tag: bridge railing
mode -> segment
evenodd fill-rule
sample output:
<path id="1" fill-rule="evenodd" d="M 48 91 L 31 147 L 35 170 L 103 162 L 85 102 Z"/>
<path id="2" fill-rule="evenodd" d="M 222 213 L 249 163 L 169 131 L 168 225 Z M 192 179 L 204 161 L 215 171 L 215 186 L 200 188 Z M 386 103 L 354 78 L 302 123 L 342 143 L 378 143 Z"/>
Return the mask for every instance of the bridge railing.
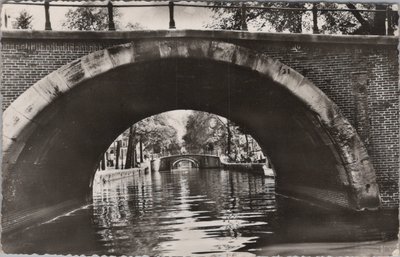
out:
<path id="1" fill-rule="evenodd" d="M 50 7 L 94 7 L 107 8 L 108 12 L 108 30 L 112 31 L 117 30 L 114 21 L 114 8 L 131 8 L 150 7 L 169 8 L 169 21 L 168 25 L 169 29 L 175 29 L 176 25 L 174 17 L 174 7 L 190 7 L 201 8 L 224 9 L 241 9 L 240 26 L 242 31 L 247 31 L 247 11 L 252 9 L 272 11 L 290 11 L 304 13 L 309 11 L 312 15 L 312 30 L 313 34 L 319 34 L 318 15 L 322 12 L 351 12 L 374 13 L 385 13 L 385 35 L 393 35 L 394 33 L 392 26 L 395 22 L 393 14 L 398 12 L 391 9 L 391 5 L 389 3 L 386 9 L 344 9 L 322 8 L 318 8 L 314 2 L 311 8 L 281 7 L 270 7 L 259 5 L 249 5 L 244 2 L 240 3 L 237 5 L 223 5 L 211 3 L 207 4 L 197 4 L 181 3 L 178 1 L 171 1 L 167 3 L 149 4 L 115 4 L 111 1 L 108 1 L 107 4 L 95 4 L 91 3 L 77 4 L 61 4 L 56 2 L 59 0 L 46 0 L 40 3 L 36 2 L 30 2 L 18 1 L 8 1 L 2 4 L 27 5 L 39 5 L 44 6 L 45 14 L 45 30 L 51 30 L 50 13 Z"/>
<path id="2" fill-rule="evenodd" d="M 151 159 L 155 159 L 160 158 L 172 156 L 183 155 L 205 155 L 220 156 L 220 153 L 217 151 L 200 151 L 196 152 L 168 152 L 157 154 L 153 154 L 151 157 Z"/>

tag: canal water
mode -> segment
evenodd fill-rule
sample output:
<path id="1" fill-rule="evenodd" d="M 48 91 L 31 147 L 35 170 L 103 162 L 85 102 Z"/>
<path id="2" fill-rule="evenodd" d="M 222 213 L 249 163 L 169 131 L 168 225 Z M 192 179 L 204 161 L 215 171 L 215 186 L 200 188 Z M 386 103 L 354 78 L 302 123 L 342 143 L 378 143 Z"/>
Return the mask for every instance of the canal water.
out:
<path id="1" fill-rule="evenodd" d="M 350 214 L 319 209 L 276 194 L 274 180 L 255 174 L 231 170 L 217 170 L 181 169 L 167 172 L 137 173 L 122 178 L 118 176 L 105 180 L 98 179 L 94 181 L 93 202 L 50 222 L 34 227 L 14 237 L 19 239 L 12 252 L 16 253 L 110 255 L 156 255 L 175 256 L 218 254 L 232 252 L 238 256 L 254 255 L 291 254 L 299 254 L 324 255 L 338 253 L 352 254 L 363 253 L 364 249 L 374 250 L 376 254 L 392 251 L 392 240 L 396 239 L 398 228 L 396 213 L 383 212 Z"/>

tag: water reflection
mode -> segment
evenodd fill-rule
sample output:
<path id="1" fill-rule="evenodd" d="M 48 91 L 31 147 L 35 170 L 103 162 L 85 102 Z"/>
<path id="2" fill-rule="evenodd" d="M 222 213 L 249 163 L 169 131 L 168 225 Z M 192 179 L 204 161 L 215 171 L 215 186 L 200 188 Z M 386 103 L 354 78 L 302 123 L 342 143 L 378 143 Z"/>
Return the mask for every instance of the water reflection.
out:
<path id="1" fill-rule="evenodd" d="M 181 255 L 228 252 L 235 251 L 255 242 L 259 237 L 255 231 L 259 231 L 272 233 L 265 214 L 275 212 L 274 181 L 248 173 L 214 170 L 180 169 L 169 172 L 146 174 L 135 174 L 129 179 L 106 182 L 100 181 L 95 186 L 93 208 L 95 224 L 99 227 L 98 233 L 109 253 L 142 254 L 157 255 L 161 254 L 172 255 Z"/>
<path id="2" fill-rule="evenodd" d="M 373 253 L 373 255 L 387 255 L 392 253 L 398 230 L 397 211 L 387 211 L 351 213 L 320 209 L 275 194 L 274 180 L 246 172 L 218 170 L 180 169 L 161 173 L 136 173 L 126 176 L 115 173 L 106 179 L 98 179 L 94 181 L 93 201 L 76 210 L 44 224 L 2 238 L 6 252 L 15 253 L 109 255 L 157 255 L 180 256 L 213 253 L 236 253 L 239 257 L 249 253 L 259 255 L 363 255 Z"/>

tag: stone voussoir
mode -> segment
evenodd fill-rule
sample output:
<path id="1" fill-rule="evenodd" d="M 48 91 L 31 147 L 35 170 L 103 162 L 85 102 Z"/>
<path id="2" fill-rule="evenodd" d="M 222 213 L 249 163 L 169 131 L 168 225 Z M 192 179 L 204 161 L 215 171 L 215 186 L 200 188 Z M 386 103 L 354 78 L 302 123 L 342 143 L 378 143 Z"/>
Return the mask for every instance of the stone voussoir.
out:
<path id="1" fill-rule="evenodd" d="M 101 74 L 108 71 L 114 67 L 114 65 L 109 55 L 107 50 L 99 50 L 101 51 L 97 51 L 85 56 L 81 59 L 81 64 L 82 68 L 89 77 L 93 77 L 99 74 Z"/>
<path id="2" fill-rule="evenodd" d="M 111 61 L 114 67 L 122 66 L 128 64 L 132 63 L 135 61 L 134 56 L 134 43 L 132 42 L 130 43 L 124 44 L 111 47 L 107 49 L 106 50 Z"/>
<path id="3" fill-rule="evenodd" d="M 237 46 L 236 49 L 234 57 L 234 63 L 239 66 L 247 67 L 253 69 L 254 69 L 258 57 L 256 52 L 253 50 L 239 46 Z"/>
<path id="4" fill-rule="evenodd" d="M 272 79 L 273 80 L 275 80 L 275 77 L 278 76 L 281 66 L 280 62 L 277 61 L 263 54 L 260 54 L 256 59 L 254 68 L 253 69 L 266 76 Z"/>
<path id="5" fill-rule="evenodd" d="M 39 126 L 35 122 L 29 119 L 23 115 L 11 106 L 3 113 L 3 138 L 6 137 L 10 139 L 11 145 L 3 145 L 3 151 L 9 151 L 10 148 L 15 145 L 17 147 L 26 140 L 26 137 L 30 135 L 31 132 L 35 130 Z"/>
<path id="6" fill-rule="evenodd" d="M 155 60 L 160 59 L 160 46 L 159 41 L 151 41 L 144 40 L 136 42 L 133 46 L 134 48 L 134 63 L 138 62 Z"/>
<path id="7" fill-rule="evenodd" d="M 303 82 L 304 76 L 287 66 L 283 64 L 280 64 L 280 67 L 278 72 L 276 76 L 274 76 L 274 81 L 275 81 L 297 96 L 305 103 L 311 105 L 309 106 L 313 106 L 312 102 L 309 101 L 313 99 L 312 98 L 314 93 L 313 88 L 311 90 L 307 90 L 310 86 L 309 84 L 305 85 L 302 91 L 299 90 L 299 88 L 302 82 Z M 276 62 L 277 64 L 280 62 Z"/>
<path id="8" fill-rule="evenodd" d="M 65 81 L 66 86 L 70 88 L 74 87 L 75 85 L 80 83 L 90 78 L 89 73 L 88 75 L 82 67 L 82 63 L 81 59 L 78 59 L 66 65 L 61 67 L 56 71 L 55 71 L 63 81 Z"/>
<path id="9" fill-rule="evenodd" d="M 40 94 L 37 91 L 33 86 L 26 91 L 19 97 L 18 97 L 14 103 L 13 108 L 19 113 L 25 117 L 29 120 L 35 120 L 35 116 L 48 105 L 49 102 Z"/>
<path id="10" fill-rule="evenodd" d="M 51 102 L 65 93 L 70 90 L 70 88 L 67 84 L 64 79 L 61 78 L 60 74 L 56 71 L 51 73 L 43 79 L 41 80 L 33 86 L 37 91 Z"/>

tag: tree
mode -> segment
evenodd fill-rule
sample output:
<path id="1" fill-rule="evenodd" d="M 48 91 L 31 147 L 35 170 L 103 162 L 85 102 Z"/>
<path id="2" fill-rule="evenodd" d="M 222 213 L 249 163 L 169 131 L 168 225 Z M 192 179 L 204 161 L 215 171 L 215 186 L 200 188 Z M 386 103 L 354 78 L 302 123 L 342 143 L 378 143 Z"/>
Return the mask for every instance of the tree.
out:
<path id="1" fill-rule="evenodd" d="M 186 126 L 186 134 L 182 137 L 185 143 L 185 147 L 188 151 L 192 153 L 196 153 L 217 149 L 221 150 L 225 152 L 226 145 L 227 145 L 225 140 L 227 132 L 224 125 L 219 121 L 219 117 L 210 113 L 194 111 L 188 118 Z"/>
<path id="2" fill-rule="evenodd" d="M 136 150 L 134 146 L 134 135 L 135 135 L 134 131 L 135 127 L 133 126 L 132 125 L 129 129 L 128 139 L 128 143 L 126 157 L 125 165 L 125 169 L 128 169 L 136 166 Z"/>
<path id="3" fill-rule="evenodd" d="M 120 154 L 120 150 L 121 142 L 122 141 L 118 140 L 116 142 L 116 161 L 115 168 L 118 169 L 119 169 L 119 164 Z"/>
<path id="4" fill-rule="evenodd" d="M 32 24 L 33 19 L 32 15 L 27 12 L 26 10 L 22 10 L 19 14 L 19 15 L 16 19 L 13 25 L 13 28 L 18 29 L 32 29 Z"/>
<path id="5" fill-rule="evenodd" d="M 327 33 L 354 34 L 386 35 L 386 29 L 385 21 L 386 17 L 386 9 L 392 6 L 385 4 L 357 4 L 349 3 L 345 4 L 327 3 L 320 3 L 317 8 L 334 9 L 342 9 L 346 8 L 353 11 L 347 12 L 340 12 L 324 11 L 320 13 L 324 21 L 321 27 L 322 32 Z M 397 13 L 389 12 L 389 20 L 398 19 Z M 397 22 L 389 22 L 389 32 L 394 30 Z M 375 10 L 382 11 L 380 12 L 361 12 L 360 9 Z"/>
<path id="6" fill-rule="evenodd" d="M 271 27 L 278 32 L 287 31 L 297 33 L 302 33 L 302 13 L 295 11 L 283 11 L 259 9 L 250 9 L 246 8 L 246 23 L 250 23 L 259 30 Z M 219 29 L 224 29 L 241 30 L 241 25 L 242 11 L 240 3 L 230 2 L 232 3 L 216 3 L 217 8 L 213 8 L 213 21 L 207 25 L 208 28 Z M 271 2 L 262 4 L 263 7 L 282 8 L 304 8 L 304 3 L 279 3 Z M 260 5 L 258 3 L 248 3 L 248 7 Z M 231 7 L 236 6 L 239 8 L 218 8 L 222 6 L 229 6 Z"/>
<path id="7" fill-rule="evenodd" d="M 176 129 L 168 124 L 167 117 L 163 114 L 159 114 L 147 118 L 140 121 L 131 126 L 128 131 L 123 133 L 123 137 L 128 143 L 125 164 L 125 168 L 135 167 L 137 162 L 136 157 L 136 147 L 139 143 L 139 154 L 140 162 L 143 162 L 144 158 L 144 152 L 151 154 L 163 152 L 167 152 L 171 153 L 179 151 L 181 147 L 178 141 Z"/>
<path id="8" fill-rule="evenodd" d="M 249 131 L 242 126 L 239 127 L 227 119 L 220 117 L 220 116 L 204 112 L 199 112 L 195 111 L 188 118 L 186 126 L 186 133 L 183 137 L 185 147 L 189 152 L 194 153 L 209 151 L 215 149 L 224 153 L 233 161 L 238 161 L 243 152 L 248 157 L 253 156 L 250 150 L 249 141 L 252 137 L 248 135 Z M 258 144 L 254 144 L 259 148 Z"/>
<path id="9" fill-rule="evenodd" d="M 109 22 L 108 12 L 107 8 L 93 7 L 79 7 L 75 9 L 69 9 L 65 15 L 67 20 L 63 22 L 62 26 L 68 29 L 75 30 L 90 31 L 107 30 Z M 117 20 L 120 16 L 118 9 L 114 8 L 114 17 L 116 28 L 119 24 Z"/>
<path id="10" fill-rule="evenodd" d="M 164 114 L 158 114 L 145 119 L 137 123 L 137 132 L 136 130 L 138 141 L 143 144 L 143 149 L 149 152 L 154 153 L 172 153 L 180 150 L 180 145 L 178 142 L 177 132 L 175 128 L 168 123 L 167 118 Z M 141 158 L 143 158 L 143 153 L 141 153 Z"/>
<path id="11" fill-rule="evenodd" d="M 345 4 L 331 3 L 273 3 L 269 2 L 260 4 L 256 3 L 248 4 L 249 7 L 256 5 L 259 6 L 277 8 L 305 8 L 310 9 L 314 6 L 319 9 L 350 9 L 353 11 L 322 11 L 318 12 L 319 29 L 322 33 L 331 34 L 361 34 L 382 35 L 386 33 L 385 28 L 386 8 L 391 8 L 391 5 L 383 4 L 355 4 L 349 3 Z M 246 22 L 249 23 L 258 30 L 265 30 L 281 32 L 289 32 L 300 33 L 305 30 L 312 31 L 313 25 L 312 12 L 296 11 L 289 9 L 284 10 L 274 9 L 247 9 Z M 214 8 L 213 21 L 206 27 L 217 29 L 240 29 L 241 25 L 241 8 L 232 9 L 220 8 Z M 396 27 L 398 16 L 397 12 L 391 12 L 388 18 L 389 22 L 389 32 L 393 31 Z M 218 3 L 217 6 L 227 5 L 240 7 L 239 3 Z M 360 9 L 380 10 L 384 12 L 361 12 Z"/>
<path id="12" fill-rule="evenodd" d="M 102 156 L 101 163 L 101 167 L 100 168 L 101 170 L 105 170 L 106 168 L 106 156 L 105 158 L 106 154 L 105 152 Z"/>

